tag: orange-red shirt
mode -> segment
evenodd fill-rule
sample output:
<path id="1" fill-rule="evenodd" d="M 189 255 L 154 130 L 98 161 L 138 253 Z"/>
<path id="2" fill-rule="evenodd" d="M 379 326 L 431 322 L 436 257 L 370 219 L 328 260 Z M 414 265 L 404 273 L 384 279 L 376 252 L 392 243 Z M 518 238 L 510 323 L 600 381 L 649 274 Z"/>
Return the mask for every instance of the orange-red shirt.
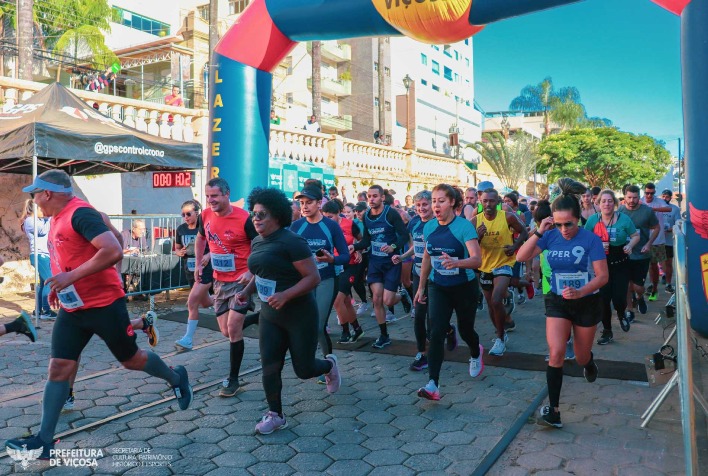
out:
<path id="1" fill-rule="evenodd" d="M 199 231 L 207 240 L 211 255 L 211 261 L 215 280 L 226 282 L 232 282 L 248 270 L 247 263 L 251 248 L 251 241 L 257 234 L 251 220 L 248 212 L 240 208 L 233 206 L 232 212 L 226 216 L 217 216 L 209 207 L 201 213 L 202 223 Z"/>

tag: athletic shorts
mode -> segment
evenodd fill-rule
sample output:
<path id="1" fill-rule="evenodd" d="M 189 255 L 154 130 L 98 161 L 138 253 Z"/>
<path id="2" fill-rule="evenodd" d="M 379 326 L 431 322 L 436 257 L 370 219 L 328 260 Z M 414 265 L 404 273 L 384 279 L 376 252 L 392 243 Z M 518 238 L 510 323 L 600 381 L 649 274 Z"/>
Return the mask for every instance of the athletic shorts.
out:
<path id="1" fill-rule="evenodd" d="M 544 300 L 546 312 L 546 316 L 550 318 L 560 318 L 569 320 L 575 325 L 582 327 L 591 327 L 597 325 L 602 319 L 602 303 L 600 293 L 597 293 L 583 297 L 579 299 L 566 299 L 554 293 L 550 292 L 544 296 Z"/>
<path id="2" fill-rule="evenodd" d="M 515 278 L 520 278 L 521 274 L 522 262 L 517 261 L 513 266 L 512 270 L 513 272 L 512 277 Z"/>
<path id="3" fill-rule="evenodd" d="M 351 296 L 351 289 L 354 282 L 356 270 L 356 266 L 348 265 L 344 265 L 343 271 L 338 275 L 337 280 L 337 292 L 342 293 L 347 296 Z"/>
<path id="4" fill-rule="evenodd" d="M 649 269 L 650 263 L 650 259 L 634 260 L 629 259 L 629 278 L 631 282 L 639 286 L 643 286 Z"/>
<path id="5" fill-rule="evenodd" d="M 673 246 L 665 245 L 666 257 L 668 259 L 673 259 L 674 257 L 674 248 Z"/>
<path id="6" fill-rule="evenodd" d="M 213 283 L 213 270 L 210 262 L 202 269 L 201 284 L 209 284 Z M 183 258 L 183 268 L 186 275 L 189 286 L 191 287 L 195 284 L 194 271 L 190 271 L 187 267 L 187 260 Z"/>
<path id="7" fill-rule="evenodd" d="M 494 269 L 491 273 L 483 272 L 479 272 L 479 281 L 480 285 L 483 290 L 493 290 L 493 281 L 495 277 L 502 276 L 506 276 L 511 278 L 513 275 L 513 270 L 511 266 L 506 265 Z"/>
<path id="8" fill-rule="evenodd" d="M 368 268 L 367 281 L 368 284 L 378 283 L 382 283 L 385 289 L 396 293 L 401 282 L 401 264 L 394 265 L 390 260 L 386 261 L 370 260 Z"/>
<path id="9" fill-rule="evenodd" d="M 51 357 L 56 358 L 77 361 L 83 350 L 94 334 L 99 336 L 106 344 L 111 352 L 119 362 L 124 362 L 132 358 L 139 351 L 136 341 L 135 332 L 131 324 L 125 298 L 121 297 L 108 306 L 68 312 L 63 309 L 59 311 L 52 333 Z"/>
<path id="10" fill-rule="evenodd" d="M 651 246 L 651 264 L 655 264 L 664 262 L 667 258 L 667 254 L 666 252 L 665 245 L 661 244 L 662 245 L 655 245 Z"/>
<path id="11" fill-rule="evenodd" d="M 230 310 L 236 311 L 238 313 L 245 315 L 251 306 L 250 300 L 243 307 L 236 303 L 236 294 L 242 290 L 246 286 L 237 282 L 226 282 L 215 280 L 213 283 L 214 295 L 213 293 L 214 307 L 217 317 L 228 312 Z"/>

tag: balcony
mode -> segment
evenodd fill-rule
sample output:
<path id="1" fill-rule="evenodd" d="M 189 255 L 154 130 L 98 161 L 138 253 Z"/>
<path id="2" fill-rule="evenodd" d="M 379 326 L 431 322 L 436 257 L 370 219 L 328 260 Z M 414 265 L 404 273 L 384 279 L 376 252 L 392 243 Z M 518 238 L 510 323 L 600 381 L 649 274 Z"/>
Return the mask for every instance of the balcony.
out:
<path id="1" fill-rule="evenodd" d="M 344 132 L 348 132 L 352 130 L 352 115 L 334 116 L 325 116 L 323 115 L 320 122 L 322 130 L 326 132 L 337 133 Z"/>
<path id="2" fill-rule="evenodd" d="M 351 95 L 351 80 L 339 79 L 334 79 L 323 77 L 321 79 L 321 90 L 322 94 L 333 97 L 343 97 Z M 312 90 L 312 78 L 308 78 L 307 84 L 308 89 Z"/>
<path id="3" fill-rule="evenodd" d="M 333 41 L 321 42 L 321 54 L 323 58 L 334 63 L 342 63 L 351 61 L 351 46 L 347 44 L 339 44 Z M 307 50 L 311 55 L 311 42 L 308 42 L 307 46 Z"/>

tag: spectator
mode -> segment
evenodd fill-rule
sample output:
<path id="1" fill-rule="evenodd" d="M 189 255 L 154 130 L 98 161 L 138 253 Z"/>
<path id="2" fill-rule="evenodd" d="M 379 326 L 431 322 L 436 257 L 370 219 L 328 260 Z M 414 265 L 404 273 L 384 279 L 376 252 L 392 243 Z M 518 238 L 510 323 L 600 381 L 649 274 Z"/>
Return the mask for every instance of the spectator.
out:
<path id="1" fill-rule="evenodd" d="M 165 96 L 164 100 L 166 105 L 178 107 L 184 107 L 184 102 L 179 87 L 175 85 L 172 88 L 172 94 Z"/>
<path id="2" fill-rule="evenodd" d="M 121 233 L 124 245 L 124 254 L 138 255 L 146 252 L 148 248 L 146 236 L 146 228 L 145 221 L 141 219 L 136 219 L 132 221 L 131 230 L 125 230 Z"/>
<path id="3" fill-rule="evenodd" d="M 304 130 L 308 131 L 309 132 L 321 132 L 321 129 L 319 124 L 315 115 L 313 114 L 310 118 L 305 126 L 304 125 Z"/>
<path id="4" fill-rule="evenodd" d="M 281 123 L 281 118 L 276 114 L 275 110 L 271 110 L 270 117 L 270 124 L 276 125 L 280 125 Z"/>

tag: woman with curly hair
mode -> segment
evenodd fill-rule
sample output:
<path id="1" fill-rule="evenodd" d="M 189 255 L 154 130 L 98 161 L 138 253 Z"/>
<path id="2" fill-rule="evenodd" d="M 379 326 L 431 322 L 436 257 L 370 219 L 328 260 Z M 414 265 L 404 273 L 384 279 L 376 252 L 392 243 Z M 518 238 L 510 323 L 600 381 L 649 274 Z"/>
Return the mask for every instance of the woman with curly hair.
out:
<path id="1" fill-rule="evenodd" d="M 335 355 L 330 354 L 323 360 L 315 358 L 318 339 L 318 309 L 313 292 L 321 279 L 311 251 L 305 239 L 286 228 L 291 224 L 292 212 L 290 203 L 281 190 L 255 188 L 247 199 L 255 229 L 259 235 L 253 240 L 248 263 L 249 269 L 254 276 L 250 282 L 236 297 L 240 303 L 247 303 L 251 294 L 256 291 L 262 303 L 259 326 L 259 339 L 261 359 L 263 368 L 262 380 L 269 409 L 256 427 L 256 432 L 266 435 L 288 426 L 282 408 L 282 380 L 281 376 L 286 354 L 290 352 L 295 373 L 301 380 L 325 375 L 328 393 L 334 393 L 339 389 L 341 379 Z"/>

